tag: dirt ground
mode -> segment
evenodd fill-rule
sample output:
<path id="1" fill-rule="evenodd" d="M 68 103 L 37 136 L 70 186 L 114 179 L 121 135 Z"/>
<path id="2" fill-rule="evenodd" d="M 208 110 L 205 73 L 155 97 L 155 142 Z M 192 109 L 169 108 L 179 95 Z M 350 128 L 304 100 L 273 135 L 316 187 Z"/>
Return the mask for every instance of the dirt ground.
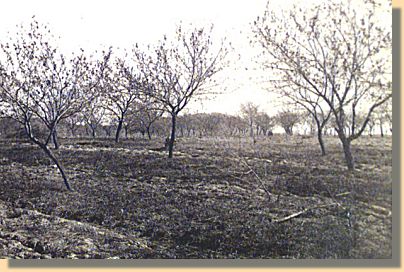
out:
<path id="1" fill-rule="evenodd" d="M 39 148 L 28 143 L 2 140 L 0 144 L 0 258 L 391 258 L 392 222 L 392 142 L 391 137 L 365 137 L 352 144 L 357 168 L 353 173 L 347 173 L 338 139 L 329 137 L 324 140 L 329 154 L 321 158 L 316 139 L 276 135 L 270 138 L 260 139 L 254 145 L 250 139 L 238 138 L 178 138 L 173 160 L 168 160 L 165 152 L 155 150 L 162 145 L 162 139 L 148 141 L 143 139 L 125 140 L 115 145 L 111 139 L 61 139 L 61 149 L 55 152 L 65 167 L 74 192 L 67 191 L 55 167 Z"/>

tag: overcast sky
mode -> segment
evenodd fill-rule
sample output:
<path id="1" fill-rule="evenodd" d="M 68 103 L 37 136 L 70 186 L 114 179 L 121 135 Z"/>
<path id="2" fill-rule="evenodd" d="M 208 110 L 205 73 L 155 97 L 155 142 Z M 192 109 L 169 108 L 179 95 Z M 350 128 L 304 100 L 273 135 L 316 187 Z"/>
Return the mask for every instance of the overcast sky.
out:
<path id="1" fill-rule="evenodd" d="M 235 52 L 241 55 L 242 59 L 227 70 L 225 76 L 229 77 L 227 94 L 218 96 L 214 99 L 204 102 L 202 106 L 198 103 L 192 105 L 193 111 L 223 112 L 234 113 L 238 111 L 240 103 L 248 100 L 260 104 L 262 108 L 272 109 L 269 103 L 270 98 L 267 92 L 260 89 L 252 78 L 251 69 L 254 63 L 251 59 L 254 55 L 249 44 L 250 26 L 254 19 L 263 12 L 267 0 L 205 0 L 201 1 L 185 0 L 162 0 L 132 1 L 118 0 L 113 1 L 87 0 L 51 1 L 40 0 L 30 1 L 15 0 L 2 2 L 2 14 L 0 18 L 0 39 L 4 39 L 9 31 L 11 35 L 17 24 L 30 22 L 34 14 L 39 22 L 48 23 L 54 34 L 61 37 L 61 43 L 60 47 L 64 50 L 71 51 L 81 47 L 89 51 L 104 47 L 112 46 L 130 49 L 134 43 L 146 44 L 156 42 L 165 34 L 174 34 L 176 26 L 181 22 L 186 25 L 191 22 L 196 26 L 214 24 L 215 36 L 225 35 L 235 48 Z M 235 66 L 240 67 L 239 72 L 235 73 Z"/>
<path id="2" fill-rule="evenodd" d="M 64 51 L 72 51 L 81 47 L 89 51 L 111 46 L 130 49 L 134 43 L 145 44 L 153 43 L 162 38 L 164 34 L 170 35 L 174 34 L 176 26 L 181 22 L 186 25 L 191 22 L 196 26 L 214 24 L 217 37 L 225 35 L 235 48 L 235 53 L 241 55 L 241 59 L 228 68 L 224 75 L 229 78 L 226 82 L 227 93 L 205 102 L 201 105 L 193 103 L 192 111 L 222 112 L 235 113 L 239 110 L 240 103 L 251 101 L 260 105 L 261 109 L 271 114 L 275 112 L 278 104 L 257 82 L 253 69 L 255 65 L 254 57 L 257 53 L 249 44 L 251 33 L 251 24 L 257 16 L 262 15 L 266 5 L 267 0 L 143 0 L 71 0 L 67 1 L 33 0 L 12 0 L 2 2 L 2 13 L 0 17 L 0 39 L 6 39 L 8 30 L 11 35 L 17 24 L 30 22 L 34 14 L 40 23 L 48 23 L 54 34 L 61 37 L 60 46 Z M 301 0 L 273 0 L 270 4 L 285 7 Z"/>

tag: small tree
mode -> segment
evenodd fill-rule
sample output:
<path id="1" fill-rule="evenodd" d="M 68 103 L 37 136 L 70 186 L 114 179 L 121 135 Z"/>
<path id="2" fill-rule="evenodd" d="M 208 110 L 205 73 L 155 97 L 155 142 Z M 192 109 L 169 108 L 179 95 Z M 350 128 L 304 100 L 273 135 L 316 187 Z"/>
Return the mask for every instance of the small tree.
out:
<path id="1" fill-rule="evenodd" d="M 82 119 L 85 123 L 91 130 L 91 135 L 94 139 L 96 136 L 97 129 L 105 118 L 106 110 L 103 106 L 104 101 L 102 96 L 101 96 L 99 92 L 96 92 L 87 96 L 86 97 L 86 101 L 83 108 L 81 112 Z"/>
<path id="2" fill-rule="evenodd" d="M 319 96 L 315 95 L 310 91 L 307 90 L 310 89 L 310 85 L 303 88 L 300 86 L 306 84 L 300 81 L 299 86 L 295 87 L 294 85 L 290 86 L 285 86 L 281 82 L 282 87 L 278 86 L 276 89 L 281 95 L 284 98 L 286 98 L 295 105 L 306 110 L 314 122 L 317 129 L 317 139 L 319 143 L 322 156 L 326 155 L 326 151 L 323 138 L 323 131 L 330 118 L 332 114 L 332 111 L 328 104 L 323 101 Z"/>
<path id="3" fill-rule="evenodd" d="M 250 136 L 253 140 L 255 144 L 254 131 L 254 126 L 256 123 L 256 119 L 258 115 L 258 106 L 251 102 L 247 102 L 247 103 L 241 105 L 240 109 L 242 117 L 246 122 L 248 125 L 250 132 Z"/>
<path id="4" fill-rule="evenodd" d="M 368 128 L 369 136 L 373 136 L 373 131 L 376 124 L 375 119 L 374 121 L 373 117 L 371 117 L 368 122 Z"/>
<path id="5" fill-rule="evenodd" d="M 71 137 L 76 137 L 77 133 L 77 132 L 83 121 L 82 116 L 82 115 L 78 113 L 76 114 L 71 115 L 63 120 L 63 125 L 67 128 L 70 133 Z"/>
<path id="6" fill-rule="evenodd" d="M 272 117 L 267 114 L 268 113 L 263 112 L 259 112 L 256 117 L 256 123 L 258 127 L 262 132 L 265 135 L 267 135 L 272 132 L 273 129 L 276 123 L 276 122 L 275 118 Z"/>
<path id="7" fill-rule="evenodd" d="M 306 8 L 296 7 L 290 11 L 271 10 L 269 5 L 263 17 L 257 19 L 254 25 L 254 29 L 257 39 L 263 47 L 265 53 L 271 56 L 270 61 L 265 65 L 277 74 L 276 81 L 293 86 L 294 89 L 310 93 L 310 97 L 320 100 L 329 107 L 334 118 L 334 126 L 342 145 L 347 166 L 349 170 L 354 170 L 354 162 L 351 150 L 351 143 L 362 135 L 373 111 L 391 98 L 391 79 L 389 75 L 391 70 L 391 28 L 386 28 L 381 25 L 382 18 L 391 13 L 391 3 L 385 1 L 382 5 L 373 0 L 366 0 L 362 3 L 356 2 L 337 1 L 326 1 Z M 347 116 L 350 112 L 351 136 L 346 134 Z M 362 121 L 358 120 L 358 112 L 363 112 L 365 117 Z"/>
<path id="8" fill-rule="evenodd" d="M 300 118 L 301 114 L 287 110 L 286 110 L 278 113 L 276 117 L 277 123 L 284 129 L 286 134 L 289 135 L 293 135 L 293 128 L 300 120 Z"/>
<path id="9" fill-rule="evenodd" d="M 390 132 L 391 132 L 392 124 L 392 99 L 388 99 L 385 103 L 375 110 L 375 112 L 374 116 L 375 120 L 379 125 L 380 133 L 381 137 L 384 137 L 384 128 L 383 126 L 387 123 L 388 123 L 390 128 Z"/>
<path id="10" fill-rule="evenodd" d="M 151 134 L 151 129 L 154 123 L 162 116 L 164 112 L 158 104 L 154 103 L 153 102 L 148 96 L 144 96 L 138 106 L 138 110 L 131 116 L 132 121 L 130 122 L 134 123 L 138 123 L 142 129 L 147 135 L 148 139 L 150 140 L 152 139 Z"/>
<path id="11" fill-rule="evenodd" d="M 181 27 L 178 27 L 174 41 L 171 44 L 165 36 L 154 49 L 155 54 L 140 52 L 138 46 L 134 49 L 137 62 L 147 85 L 144 89 L 144 94 L 153 98 L 153 100 L 162 105 L 162 109 L 170 115 L 171 119 L 171 132 L 169 144 L 169 152 L 168 157 L 172 159 L 176 132 L 177 116 L 189 103 L 192 99 L 200 98 L 209 94 L 211 89 L 216 83 L 213 79 L 216 74 L 223 69 L 223 61 L 228 51 L 221 45 L 215 50 L 212 41 L 211 33 L 212 29 L 196 28 L 189 32 L 184 32 Z"/>
<path id="12" fill-rule="evenodd" d="M 71 189 L 62 165 L 48 146 L 53 136 L 57 148 L 56 129 L 60 121 L 80 111 L 83 105 L 83 94 L 82 90 L 91 89 L 97 84 L 95 67 L 90 66 L 83 54 L 67 59 L 63 54 L 58 53 L 58 49 L 51 44 L 52 37 L 49 30 L 34 20 L 26 30 L 23 26 L 16 34 L 15 39 L 1 45 L 1 58 L 4 62 L 0 64 L 0 98 L 1 108 L 5 109 L 3 113 L 23 125 L 27 136 L 33 143 L 39 146 L 58 168 L 63 178 L 64 183 L 69 190 Z M 40 122 L 40 129 L 34 129 L 33 120 Z M 107 62 L 108 56 L 105 56 L 103 63 Z"/>
<path id="13" fill-rule="evenodd" d="M 140 77 L 129 63 L 125 62 L 123 58 L 115 57 L 113 61 L 106 68 L 104 72 L 103 81 L 101 87 L 104 92 L 103 94 L 104 98 L 103 105 L 111 115 L 115 118 L 117 123 L 115 137 L 115 142 L 118 143 L 121 131 L 128 113 L 135 111 L 136 103 L 140 94 L 141 82 Z"/>
<path id="14" fill-rule="evenodd" d="M 193 132 L 193 135 L 195 135 L 197 127 L 197 121 L 194 115 L 192 114 L 186 113 L 180 116 L 179 115 L 178 123 L 180 127 L 182 127 L 183 130 L 186 131 L 187 135 L 185 136 L 189 137 L 191 136 L 191 132 Z"/>
<path id="15" fill-rule="evenodd" d="M 212 136 L 218 132 L 220 128 L 220 126 L 222 119 L 220 114 L 218 113 L 197 113 L 192 115 L 191 114 L 195 129 L 199 130 L 199 135 L 202 136 Z"/>

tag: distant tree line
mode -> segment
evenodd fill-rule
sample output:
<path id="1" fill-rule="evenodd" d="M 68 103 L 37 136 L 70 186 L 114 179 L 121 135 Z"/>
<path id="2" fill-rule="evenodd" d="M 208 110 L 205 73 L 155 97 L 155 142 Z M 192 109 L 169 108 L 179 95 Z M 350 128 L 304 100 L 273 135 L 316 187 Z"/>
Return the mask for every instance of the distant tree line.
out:
<path id="1" fill-rule="evenodd" d="M 259 137 L 268 137 L 274 135 L 274 128 L 281 128 L 286 135 L 306 135 L 315 136 L 317 133 L 315 121 L 312 116 L 299 111 L 284 110 L 272 116 L 258 110 L 259 106 L 250 102 L 241 105 L 239 114 L 235 115 L 220 113 L 204 113 L 184 114 L 177 117 L 177 137 L 250 137 L 255 140 Z M 66 138 L 108 138 L 115 140 L 117 125 L 110 116 L 103 114 L 96 120 L 90 113 L 86 116 L 78 114 L 61 121 L 58 127 L 59 136 Z M 164 116 L 162 111 L 152 111 L 145 109 L 133 113 L 129 113 L 122 126 L 123 133 L 120 137 L 125 139 L 141 137 L 147 139 L 157 138 L 162 139 L 170 135 L 171 123 L 171 118 Z M 377 135 L 383 136 L 387 133 L 392 134 L 391 111 L 382 114 L 377 111 L 370 119 L 365 133 L 370 136 Z M 26 138 L 25 129 L 11 118 L 3 117 L 0 121 L 0 138 Z M 333 126 L 333 121 L 330 117 L 330 121 L 323 128 L 322 135 L 338 136 Z M 40 130 L 41 122 L 33 120 L 33 125 L 39 131 L 46 129 L 45 126 Z M 350 134 L 351 126 L 349 122 L 345 128 L 347 134 Z"/>

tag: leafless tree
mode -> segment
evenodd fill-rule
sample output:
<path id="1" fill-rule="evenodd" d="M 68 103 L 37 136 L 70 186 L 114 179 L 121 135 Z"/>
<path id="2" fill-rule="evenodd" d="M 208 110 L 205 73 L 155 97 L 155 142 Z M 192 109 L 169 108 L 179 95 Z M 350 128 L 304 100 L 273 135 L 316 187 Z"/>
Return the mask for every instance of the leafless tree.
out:
<path id="1" fill-rule="evenodd" d="M 265 135 L 269 135 L 267 134 L 272 133 L 272 131 L 276 124 L 276 122 L 275 118 L 268 115 L 267 113 L 263 112 L 258 112 L 257 116 L 256 117 L 256 123 L 259 129 Z"/>
<path id="2" fill-rule="evenodd" d="M 284 110 L 280 112 L 276 115 L 277 124 L 280 126 L 284 129 L 286 134 L 289 135 L 293 135 L 293 128 L 300 120 L 301 114 L 297 112 L 295 112 L 288 110 Z"/>
<path id="3" fill-rule="evenodd" d="M 250 136 L 253 140 L 255 144 L 255 142 L 256 140 L 254 136 L 254 127 L 256 124 L 256 119 L 258 115 L 259 106 L 251 102 L 247 102 L 247 103 L 241 105 L 240 108 L 241 115 L 242 117 L 248 125 L 250 132 Z"/>
<path id="4" fill-rule="evenodd" d="M 181 26 L 177 28 L 175 40 L 171 44 L 165 36 L 154 49 L 154 53 L 146 52 L 141 52 L 137 46 L 134 50 L 139 67 L 148 83 L 148 87 L 144 89 L 145 94 L 149 96 L 162 105 L 164 110 L 171 116 L 171 132 L 169 144 L 169 152 L 168 157 L 172 158 L 173 154 L 173 150 L 176 134 L 176 124 L 178 114 L 188 105 L 190 101 L 208 95 L 211 91 L 213 86 L 217 85 L 214 76 L 224 68 L 224 59 L 227 53 L 226 47 L 222 44 L 217 46 L 213 44 L 211 35 L 212 29 L 196 28 L 189 32 L 183 30 Z"/>
<path id="5" fill-rule="evenodd" d="M 240 135 L 241 134 L 247 129 L 248 129 L 247 125 L 244 121 L 240 116 L 229 115 L 228 114 L 224 120 L 224 125 L 228 131 L 230 136 L 236 135 L 236 134 Z"/>
<path id="6" fill-rule="evenodd" d="M 38 145 L 55 164 L 59 170 L 67 188 L 71 190 L 62 165 L 48 146 L 53 136 L 57 148 L 56 129 L 60 121 L 80 111 L 83 105 L 83 90 L 92 88 L 98 83 L 95 71 L 97 65 L 91 66 L 83 53 L 68 59 L 51 43 L 53 39 L 48 28 L 33 20 L 29 27 L 23 27 L 15 34 L 15 38 L 1 44 L 0 59 L 4 62 L 0 63 L 0 86 L 1 108 L 5 109 L 4 114 L 23 125 L 27 136 L 34 144 Z M 39 132 L 32 125 L 34 120 L 38 121 L 47 129 Z M 107 62 L 108 56 L 105 56 L 103 63 Z"/>
<path id="7" fill-rule="evenodd" d="M 76 137 L 77 133 L 78 130 L 83 121 L 82 116 L 81 114 L 77 113 L 72 115 L 71 115 L 64 119 L 61 123 L 62 124 L 67 128 L 70 133 L 70 134 L 72 137 Z"/>
<path id="8" fill-rule="evenodd" d="M 221 122 L 222 120 L 222 116 L 218 113 L 198 113 L 192 115 L 192 119 L 194 124 L 195 129 L 199 131 L 199 136 L 212 136 L 217 135 L 220 129 Z"/>
<path id="9" fill-rule="evenodd" d="M 105 98 L 102 105 L 113 115 L 117 122 L 115 137 L 115 142 L 118 143 L 121 131 L 124 125 L 127 116 L 129 112 L 134 112 L 137 105 L 136 102 L 140 95 L 141 81 L 137 70 L 135 70 L 133 66 L 125 60 L 128 56 L 126 54 L 125 59 L 116 55 L 105 70 L 101 87 L 104 91 L 103 95 Z"/>
<path id="10" fill-rule="evenodd" d="M 106 114 L 106 109 L 103 105 L 104 101 L 101 93 L 96 91 L 96 92 L 85 97 L 86 98 L 85 103 L 81 112 L 80 111 L 81 118 L 84 122 L 91 130 L 91 134 L 93 138 L 95 138 L 97 129 L 105 118 Z"/>
<path id="11" fill-rule="evenodd" d="M 369 136 L 373 136 L 374 128 L 376 124 L 375 120 L 374 120 L 373 116 L 371 116 L 368 122 L 368 130 Z"/>
<path id="12" fill-rule="evenodd" d="M 151 129 L 154 123 L 162 116 L 164 112 L 158 104 L 153 102 L 149 96 L 144 96 L 139 103 L 138 108 L 131 116 L 132 123 L 138 123 L 138 124 L 147 136 L 150 141 L 152 139 L 151 134 Z"/>
<path id="13" fill-rule="evenodd" d="M 271 10 L 269 3 L 263 17 L 257 19 L 254 24 L 254 30 L 257 40 L 264 47 L 264 53 L 269 55 L 270 59 L 266 64 L 274 73 L 274 81 L 279 87 L 286 88 L 291 85 L 295 90 L 309 92 L 311 97 L 318 98 L 330 108 L 335 121 L 334 127 L 342 144 L 346 163 L 349 170 L 354 170 L 354 162 L 351 150 L 351 143 L 362 135 L 373 111 L 388 100 L 391 96 L 391 80 L 390 76 L 391 68 L 391 28 L 381 26 L 381 16 L 391 13 L 391 3 L 385 2 L 381 4 L 371 0 L 366 0 L 361 3 L 348 1 L 327 1 L 308 7 L 296 7 L 289 11 Z M 347 120 L 347 113 L 351 113 L 351 128 L 352 134 L 348 136 L 345 131 Z M 363 111 L 365 116 L 362 122 L 357 121 L 358 111 Z"/>
<path id="14" fill-rule="evenodd" d="M 282 96 L 282 97 L 286 98 L 297 106 L 299 106 L 308 112 L 313 120 L 316 126 L 317 130 L 317 137 L 320 147 L 321 153 L 323 156 L 326 155 L 326 151 L 323 138 L 323 132 L 324 128 L 331 117 L 332 111 L 328 104 L 323 101 L 320 96 L 315 95 L 306 88 L 302 88 L 299 86 L 295 87 L 294 85 L 291 86 L 284 86 L 281 88 L 275 88 Z"/>
<path id="15" fill-rule="evenodd" d="M 374 116 L 375 120 L 379 125 L 380 133 L 381 137 L 384 137 L 384 127 L 383 127 L 386 123 L 389 124 L 390 132 L 392 132 L 392 99 L 389 99 L 388 101 L 376 109 L 375 112 Z"/>
<path id="16" fill-rule="evenodd" d="M 181 127 L 184 132 L 186 132 L 186 136 L 189 137 L 193 135 L 195 135 L 197 128 L 197 123 L 195 119 L 193 114 L 186 113 L 178 117 L 178 123 L 179 127 Z M 185 137 L 185 133 L 184 134 Z"/>

